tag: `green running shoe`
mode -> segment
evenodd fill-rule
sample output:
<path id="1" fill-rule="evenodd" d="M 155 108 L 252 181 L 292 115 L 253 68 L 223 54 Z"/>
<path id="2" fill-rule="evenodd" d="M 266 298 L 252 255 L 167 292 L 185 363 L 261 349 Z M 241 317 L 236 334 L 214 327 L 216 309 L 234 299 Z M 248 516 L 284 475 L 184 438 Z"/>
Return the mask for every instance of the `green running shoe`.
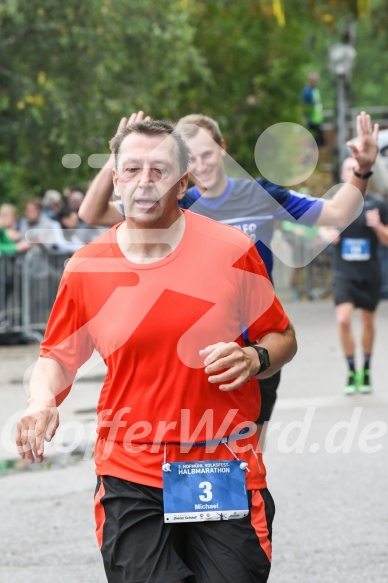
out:
<path id="1" fill-rule="evenodd" d="M 372 392 L 372 388 L 370 378 L 370 370 L 368 369 L 363 369 L 359 372 L 358 379 L 358 389 L 360 393 L 367 394 Z"/>
<path id="2" fill-rule="evenodd" d="M 356 372 L 352 371 L 348 372 L 347 382 L 346 386 L 344 388 L 344 394 L 349 395 L 355 394 L 356 393 L 358 388 L 357 381 L 357 376 Z"/>

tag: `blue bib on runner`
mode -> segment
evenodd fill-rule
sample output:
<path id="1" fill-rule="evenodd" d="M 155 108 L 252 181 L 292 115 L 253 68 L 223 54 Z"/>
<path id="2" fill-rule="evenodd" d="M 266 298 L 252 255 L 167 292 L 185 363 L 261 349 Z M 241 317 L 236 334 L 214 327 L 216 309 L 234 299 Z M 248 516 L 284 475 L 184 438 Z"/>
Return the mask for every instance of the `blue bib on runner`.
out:
<path id="1" fill-rule="evenodd" d="M 176 462 L 168 464 L 163 464 L 163 473 L 164 523 L 190 522 L 213 520 L 225 520 L 245 517 L 249 514 L 245 470 L 246 465 L 237 460 L 218 460 L 216 461 Z"/>
<path id="2" fill-rule="evenodd" d="M 370 259 L 371 255 L 371 251 L 370 240 L 361 238 L 360 239 L 350 238 L 345 238 L 342 240 L 342 244 L 341 253 L 342 259 L 349 261 L 366 261 Z"/>

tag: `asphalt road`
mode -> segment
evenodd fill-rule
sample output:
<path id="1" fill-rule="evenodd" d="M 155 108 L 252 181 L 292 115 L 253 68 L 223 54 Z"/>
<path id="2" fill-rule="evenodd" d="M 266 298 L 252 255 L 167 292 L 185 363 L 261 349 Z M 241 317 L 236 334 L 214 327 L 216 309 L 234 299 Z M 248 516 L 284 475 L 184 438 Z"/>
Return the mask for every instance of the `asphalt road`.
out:
<path id="1" fill-rule="evenodd" d="M 271 583 L 381 583 L 388 582 L 388 463 L 388 386 L 386 368 L 388 357 L 388 301 L 380 305 L 377 317 L 377 336 L 373 364 L 374 393 L 370 395 L 342 396 L 342 389 L 346 371 L 339 346 L 332 303 L 324 302 L 285 304 L 297 331 L 299 350 L 294 360 L 284 369 L 278 402 L 268 430 L 265 454 L 269 486 L 277 506 L 274 528 Z M 105 578 L 94 535 L 93 498 L 95 479 L 91 457 L 95 419 L 93 411 L 104 371 L 101 365 L 86 372 L 62 407 L 62 432 L 48 453 L 49 465 L 21 471 L 3 469 L 16 458 L 12 445 L 13 421 L 27 400 L 22 381 L 24 372 L 37 356 L 38 346 L 0 347 L 0 417 L 1 429 L 0 452 L 0 488 L 2 504 L 0 515 L 0 583 L 103 583 Z M 79 461 L 68 452 L 75 440 L 88 459 Z M 358 320 L 354 328 L 359 333 Z"/>

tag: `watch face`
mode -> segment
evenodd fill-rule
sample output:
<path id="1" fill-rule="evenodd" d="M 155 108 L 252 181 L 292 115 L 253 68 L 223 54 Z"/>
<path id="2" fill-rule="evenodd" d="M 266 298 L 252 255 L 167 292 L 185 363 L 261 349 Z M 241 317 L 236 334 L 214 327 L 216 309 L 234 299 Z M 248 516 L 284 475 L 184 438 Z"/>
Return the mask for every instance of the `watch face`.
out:
<path id="1" fill-rule="evenodd" d="M 254 346 L 258 354 L 260 363 L 260 371 L 258 372 L 263 372 L 268 369 L 270 365 L 270 361 L 269 356 L 267 349 L 264 348 L 259 346 Z"/>
<path id="2" fill-rule="evenodd" d="M 269 368 L 270 364 L 268 351 L 266 349 L 262 348 L 261 351 L 261 356 L 260 360 L 261 364 L 261 370 L 263 371 Z"/>

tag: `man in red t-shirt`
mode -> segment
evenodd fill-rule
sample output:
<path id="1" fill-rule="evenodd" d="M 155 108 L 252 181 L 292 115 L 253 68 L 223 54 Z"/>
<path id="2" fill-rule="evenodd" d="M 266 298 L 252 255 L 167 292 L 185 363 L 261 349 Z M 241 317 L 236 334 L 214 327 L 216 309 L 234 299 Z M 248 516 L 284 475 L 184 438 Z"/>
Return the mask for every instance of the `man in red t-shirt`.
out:
<path id="1" fill-rule="evenodd" d="M 259 378 L 272 375 L 294 356 L 296 345 L 294 330 L 274 293 L 263 263 L 250 238 L 240 231 L 177 207 L 187 188 L 189 152 L 179 133 L 169 123 L 146 121 L 124 128 L 110 143 L 116 162 L 113 179 L 116 194 L 121 197 L 126 219 L 97 240 L 77 252 L 67 264 L 31 380 L 29 406 L 18 424 L 17 443 L 21 456 L 33 462 L 43 460 L 44 440 L 50 441 L 59 425 L 58 406 L 68 393 L 78 369 L 97 349 L 109 368 L 98 402 L 98 433 L 95 456 L 98 485 L 95 501 L 97 537 L 109 583 L 202 581 L 205 575 L 212 583 L 268 581 L 271 558 L 271 527 L 275 507 L 266 486 L 265 471 L 254 427 L 260 408 Z M 245 329 L 253 345 L 246 348 L 242 335 Z"/>

